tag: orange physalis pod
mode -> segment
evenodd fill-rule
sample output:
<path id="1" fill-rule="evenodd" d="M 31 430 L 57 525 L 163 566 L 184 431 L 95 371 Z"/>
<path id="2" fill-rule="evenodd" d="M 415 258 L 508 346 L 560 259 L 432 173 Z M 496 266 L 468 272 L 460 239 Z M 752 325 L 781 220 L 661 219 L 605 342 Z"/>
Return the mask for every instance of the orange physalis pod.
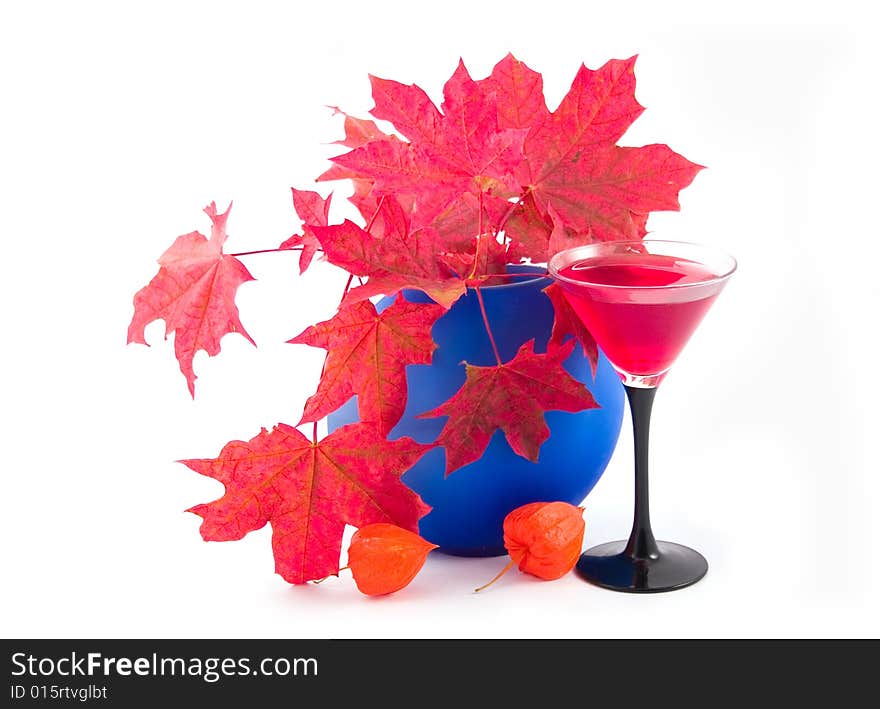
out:
<path id="1" fill-rule="evenodd" d="M 546 580 L 554 580 L 568 573 L 575 565 L 581 552 L 585 526 L 582 515 L 583 509 L 564 502 L 535 502 L 520 507 L 507 514 L 504 523 L 504 543 L 512 560 L 492 581 L 476 590 L 480 591 L 493 583 L 517 563 L 520 570 Z"/>
<path id="2" fill-rule="evenodd" d="M 364 594 L 373 596 L 393 593 L 407 586 L 421 569 L 429 552 L 438 546 L 425 540 L 417 534 L 388 523 L 375 523 L 360 528 L 353 535 L 349 549 L 348 562 L 358 589 Z"/>

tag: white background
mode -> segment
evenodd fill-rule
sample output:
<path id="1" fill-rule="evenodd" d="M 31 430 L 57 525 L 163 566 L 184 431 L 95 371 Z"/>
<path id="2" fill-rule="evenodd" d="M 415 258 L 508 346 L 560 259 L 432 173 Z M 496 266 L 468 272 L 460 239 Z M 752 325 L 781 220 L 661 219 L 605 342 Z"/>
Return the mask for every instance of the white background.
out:
<path id="1" fill-rule="evenodd" d="M 877 636 L 880 632 L 878 412 L 877 56 L 871 24 L 854 3 L 732 4 L 629 2 L 378 2 L 323 3 L 9 3 L 0 13 L 0 219 L 2 227 L 2 467 L 0 631 L 5 636 L 287 636 L 292 637 L 477 636 Z M 288 187 L 309 187 L 341 135 L 341 122 L 323 107 L 334 103 L 363 116 L 371 106 L 367 73 L 420 84 L 436 97 L 461 55 L 475 76 L 484 76 L 508 50 L 544 74 L 550 107 L 563 95 L 581 60 L 591 67 L 639 52 L 637 97 L 648 109 L 621 143 L 663 142 L 709 168 L 682 195 L 683 212 L 651 217 L 655 235 L 722 245 L 739 257 L 740 268 L 657 397 L 653 435 L 652 503 L 657 536 L 697 546 L 711 561 L 705 581 L 679 593 L 636 597 L 591 588 L 572 575 L 550 584 L 512 573 L 483 595 L 470 592 L 504 565 L 501 559 L 459 559 L 435 555 L 410 587 L 391 598 L 367 599 L 346 576 L 317 586 L 290 587 L 273 573 L 268 527 L 237 543 L 205 544 L 197 534 L 199 519 L 181 510 L 220 495 L 220 485 L 172 462 L 178 458 L 214 456 L 227 440 L 252 437 L 262 426 L 296 421 L 319 373 L 322 352 L 282 343 L 333 311 L 344 281 L 327 265 L 296 278 L 294 254 L 247 257 L 258 282 L 242 286 L 237 302 L 258 350 L 231 334 L 218 358 L 196 357 L 197 399 L 191 401 L 159 322 L 147 329 L 152 348 L 124 345 L 133 294 L 155 273 L 155 260 L 179 233 L 209 228 L 201 207 L 234 199 L 228 249 L 241 251 L 275 246 L 296 229 Z M 632 483 L 629 425 L 626 421 L 619 450 L 587 503 L 587 545 L 627 535 Z"/>

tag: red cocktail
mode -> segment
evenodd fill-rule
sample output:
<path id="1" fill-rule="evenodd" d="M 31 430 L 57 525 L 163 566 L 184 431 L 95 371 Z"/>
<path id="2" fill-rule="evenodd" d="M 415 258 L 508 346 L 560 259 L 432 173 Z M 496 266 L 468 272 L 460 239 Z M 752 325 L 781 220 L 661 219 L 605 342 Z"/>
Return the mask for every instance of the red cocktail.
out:
<path id="1" fill-rule="evenodd" d="M 636 477 L 635 519 L 629 540 L 600 545 L 586 552 L 577 565 L 578 572 L 590 582 L 620 591 L 647 592 L 671 590 L 695 583 L 707 572 L 707 562 L 698 552 L 677 544 L 655 541 L 651 528 L 648 505 L 648 429 L 655 390 L 737 266 L 733 258 L 709 247 L 679 242 L 645 240 L 641 241 L 600 243 L 571 249 L 556 254 L 550 261 L 549 272 L 564 289 L 565 295 L 623 380 L 631 408 L 635 441 Z"/>
<path id="2" fill-rule="evenodd" d="M 711 305 L 723 285 L 712 270 L 702 263 L 669 255 L 644 253 L 644 242 L 639 242 L 636 250 L 626 250 L 615 244 L 613 252 L 581 258 L 560 269 L 556 275 L 562 281 L 568 300 L 616 368 L 626 376 L 657 377 L 657 382 L 669 368 Z"/>

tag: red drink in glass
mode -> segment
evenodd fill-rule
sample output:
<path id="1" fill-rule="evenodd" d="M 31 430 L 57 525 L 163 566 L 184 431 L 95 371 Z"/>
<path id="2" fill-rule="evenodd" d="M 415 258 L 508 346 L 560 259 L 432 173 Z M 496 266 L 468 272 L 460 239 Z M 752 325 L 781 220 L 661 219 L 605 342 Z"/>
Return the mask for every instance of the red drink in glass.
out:
<path id="1" fill-rule="evenodd" d="M 559 270 L 567 299 L 615 367 L 628 375 L 655 377 L 655 383 L 668 370 L 715 299 L 721 288 L 714 280 L 719 276 L 702 263 L 667 255 L 632 252 L 622 252 L 608 255 L 598 255 L 578 260 Z"/>

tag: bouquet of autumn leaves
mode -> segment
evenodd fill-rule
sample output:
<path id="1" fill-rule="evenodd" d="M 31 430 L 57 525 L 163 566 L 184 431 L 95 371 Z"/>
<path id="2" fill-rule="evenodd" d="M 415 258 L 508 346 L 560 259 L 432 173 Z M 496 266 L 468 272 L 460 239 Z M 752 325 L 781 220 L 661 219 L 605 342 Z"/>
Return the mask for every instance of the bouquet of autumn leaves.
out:
<path id="1" fill-rule="evenodd" d="M 462 62 L 445 85 L 439 109 L 421 88 L 371 76 L 374 118 L 390 123 L 396 132 L 384 132 L 375 121 L 344 115 L 346 149 L 317 180 L 350 180 L 355 188 L 351 200 L 363 222 L 329 223 L 331 196 L 293 188 L 293 203 L 303 227 L 275 250 L 299 250 L 299 270 L 306 271 L 316 255 L 351 274 L 336 314 L 289 340 L 328 351 L 320 379 L 297 425 L 280 424 L 246 441 L 229 442 L 216 458 L 183 461 L 190 468 L 225 484 L 222 498 L 190 509 L 202 517 L 201 534 L 206 541 L 235 540 L 270 523 L 277 573 L 294 585 L 338 574 L 344 525 L 392 524 L 414 533 L 429 507 L 399 479 L 428 449 L 444 447 L 447 475 L 478 459 L 498 428 L 516 453 L 534 461 L 548 433 L 544 410 L 580 411 L 597 405 L 587 389 L 561 366 L 576 345 L 596 364 L 596 346 L 555 285 L 546 290 L 556 313 L 551 338 L 544 353 L 528 341 L 510 361 L 501 360 L 483 307 L 484 324 L 497 358 L 493 367 L 467 364 L 464 385 L 447 401 L 423 417 L 449 417 L 433 445 L 388 436 L 407 406 L 406 366 L 432 362 L 432 326 L 470 288 L 483 303 L 480 288 L 506 281 L 508 264 L 543 263 L 558 250 L 591 242 L 643 238 L 650 211 L 678 209 L 678 194 L 702 169 L 662 144 L 623 148 L 615 144 L 643 109 L 635 99 L 634 59 L 609 61 L 595 72 L 581 65 L 567 94 L 553 112 L 545 104 L 541 75 L 508 54 L 485 79 L 473 80 Z M 239 254 L 224 252 L 228 214 L 211 205 L 204 209 L 211 221 L 210 237 L 194 232 L 179 237 L 159 259 L 160 271 L 136 296 L 127 340 L 145 344 L 144 327 L 163 318 L 190 391 L 194 395 L 193 357 L 199 349 L 216 356 L 222 336 L 235 331 L 254 343 L 240 321 L 234 298 L 239 286 L 252 279 Z M 359 421 L 317 439 L 317 422 L 357 395 Z M 404 290 L 424 291 L 433 303 L 408 302 Z M 396 295 L 392 304 L 379 313 L 370 298 Z"/>

